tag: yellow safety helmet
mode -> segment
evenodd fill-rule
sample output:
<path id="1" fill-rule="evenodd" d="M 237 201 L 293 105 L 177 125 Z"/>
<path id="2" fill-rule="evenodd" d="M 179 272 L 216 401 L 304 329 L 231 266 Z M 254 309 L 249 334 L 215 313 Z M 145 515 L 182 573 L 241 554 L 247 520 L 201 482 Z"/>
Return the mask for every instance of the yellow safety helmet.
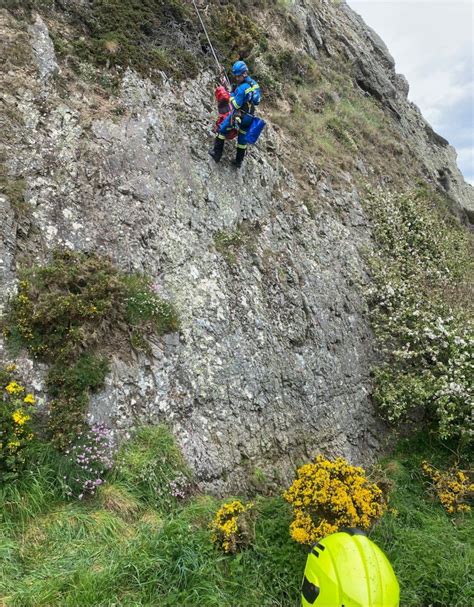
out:
<path id="1" fill-rule="evenodd" d="M 314 545 L 307 559 L 302 589 L 302 607 L 399 607 L 399 585 L 392 567 L 384 553 L 359 529 L 346 529 L 329 536 Z"/>

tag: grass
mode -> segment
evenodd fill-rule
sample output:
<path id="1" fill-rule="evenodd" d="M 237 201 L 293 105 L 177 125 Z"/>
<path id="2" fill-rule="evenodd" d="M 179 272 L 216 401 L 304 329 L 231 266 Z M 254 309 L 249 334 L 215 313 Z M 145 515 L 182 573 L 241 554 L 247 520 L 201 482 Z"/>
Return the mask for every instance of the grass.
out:
<path id="1" fill-rule="evenodd" d="M 375 528 L 371 536 L 385 551 L 395 570 L 401 587 L 401 606 L 406 607 L 419 607 L 423 605 L 432 605 L 440 607 L 469 607 L 474 604 L 474 549 L 472 539 L 474 535 L 474 521 L 472 515 L 453 517 L 448 515 L 437 500 L 430 499 L 426 491 L 426 479 L 422 476 L 420 468 L 422 460 L 427 459 L 446 468 L 453 454 L 441 447 L 439 443 L 430 443 L 430 438 L 426 436 L 403 442 L 393 457 L 384 462 L 385 469 L 395 487 L 389 504 L 396 512 L 385 516 L 380 525 Z"/>
<path id="2" fill-rule="evenodd" d="M 331 90 L 335 93 L 335 82 L 323 80 L 318 86 L 309 87 L 305 85 L 296 89 L 296 95 L 290 114 L 274 112 L 273 119 L 290 133 L 308 154 L 317 158 L 318 162 L 328 167 L 336 165 L 352 169 L 358 156 L 380 169 L 383 164 L 380 159 L 386 157 L 388 166 L 392 171 L 400 161 L 405 149 L 390 128 L 388 120 L 381 108 L 371 99 L 364 98 L 358 91 L 340 90 L 342 97 L 338 100 L 331 95 Z"/>
<path id="3" fill-rule="evenodd" d="M 180 511 L 163 521 L 157 511 L 148 509 L 131 521 L 125 521 L 120 515 L 87 505 L 69 504 L 53 511 L 28 524 L 17 540 L 5 544 L 11 572 L 16 569 L 21 573 L 0 586 L 8 598 L 7 605 L 111 605 L 115 603 L 122 605 L 277 605 L 298 605 L 298 588 L 306 551 L 287 543 L 287 527 L 281 503 L 267 501 L 261 511 L 266 523 L 257 527 L 257 538 L 253 549 L 232 557 L 226 557 L 213 548 L 207 526 L 218 506 L 218 501 L 208 497 L 199 497 Z"/>
<path id="4" fill-rule="evenodd" d="M 184 471 L 182 458 L 168 432 L 162 428 L 142 429 L 134 441 L 124 446 L 118 458 L 119 465 L 96 498 L 85 503 L 63 501 L 53 479 L 58 456 L 45 447 L 41 451 L 39 464 L 31 467 L 19 483 L 5 488 L 1 495 L 2 517 L 2 555 L 4 566 L 0 575 L 0 601 L 10 606 L 69 605 L 220 605 L 296 605 L 305 550 L 289 541 L 288 530 L 290 515 L 287 505 L 279 498 L 257 499 L 259 516 L 253 548 L 234 557 L 227 557 L 213 548 L 208 527 L 221 500 L 200 494 L 169 510 L 169 504 L 157 499 L 154 483 L 147 483 L 148 474 L 164 488 L 170 479 Z"/>
<path id="5" fill-rule="evenodd" d="M 208 526 L 223 500 L 209 496 L 192 494 L 184 501 L 171 503 L 157 499 L 153 483 L 147 483 L 145 476 L 152 473 L 163 488 L 175 475 L 186 472 L 182 458 L 169 433 L 163 427 L 142 429 L 134 440 L 123 446 L 118 458 L 120 463 L 96 497 L 85 502 L 63 501 L 55 480 L 59 456 L 45 445 L 30 461 L 36 461 L 17 484 L 4 487 L 0 494 L 1 516 L 1 544 L 0 602 L 8 607 L 71 606 L 201 606 L 290 607 L 299 605 L 299 589 L 306 558 L 306 549 L 290 540 L 288 529 L 291 518 L 289 507 L 280 496 L 261 496 L 254 499 L 258 513 L 255 538 L 250 548 L 234 556 L 225 556 L 213 547 Z M 449 518 L 440 505 L 429 498 L 419 468 L 422 459 L 446 463 L 449 452 L 424 438 L 403 443 L 395 454 L 382 464 L 383 473 L 392 485 L 391 505 L 399 514 L 388 514 L 372 532 L 372 537 L 389 556 L 401 584 L 401 607 L 418 607 L 425 605 L 468 607 L 473 604 L 472 557 L 469 541 L 474 535 L 472 516 L 456 519 Z"/>
<path id="6" fill-rule="evenodd" d="M 269 62 L 295 73 L 296 78 L 285 78 L 285 98 L 290 107 L 276 103 L 271 108 L 271 118 L 298 147 L 301 153 L 293 155 L 291 162 L 301 169 L 309 156 L 323 170 L 337 179 L 341 171 L 350 172 L 356 181 L 363 182 L 370 179 L 389 175 L 395 183 L 406 184 L 409 179 L 415 180 L 416 163 L 407 162 L 408 150 L 396 130 L 392 118 L 378 101 L 365 95 L 354 83 L 350 67 L 339 55 L 323 61 L 316 66 L 310 63 L 298 65 L 298 55 L 285 52 L 267 54 Z M 364 175 L 360 174 L 360 159 L 365 165 Z M 283 80 L 281 75 L 276 81 Z"/>

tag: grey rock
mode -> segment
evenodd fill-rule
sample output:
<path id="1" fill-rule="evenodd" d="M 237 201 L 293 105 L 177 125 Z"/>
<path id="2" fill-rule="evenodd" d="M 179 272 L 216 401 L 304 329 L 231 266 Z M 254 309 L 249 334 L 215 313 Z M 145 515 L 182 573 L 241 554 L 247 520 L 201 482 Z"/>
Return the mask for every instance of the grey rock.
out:
<path id="1" fill-rule="evenodd" d="M 245 487 L 249 467 L 259 462 L 289 479 L 296 458 L 325 447 L 359 461 L 370 460 L 374 451 L 367 442 L 378 426 L 367 398 L 371 339 L 362 296 L 347 284 L 351 275 L 362 283 L 367 279 L 359 249 L 367 244 L 367 237 L 354 233 L 328 212 L 320 214 L 318 226 L 305 212 L 287 214 L 278 209 L 283 204 L 294 204 L 298 189 L 295 179 L 277 158 L 272 161 L 251 151 L 241 176 L 228 166 L 230 148 L 219 167 L 194 157 L 191 148 L 209 146 L 201 132 L 193 132 L 176 120 L 176 113 L 184 109 L 190 85 L 154 86 L 127 71 L 120 102 L 129 108 L 126 115 L 111 119 L 106 113 L 86 127 L 77 109 L 79 99 L 59 104 L 52 94 L 41 125 L 23 141 L 24 170 L 29 184 L 35 226 L 42 235 L 44 251 L 63 244 L 78 250 L 92 249 L 110 255 L 123 269 L 145 271 L 175 303 L 181 317 L 181 334 L 166 336 L 152 344 L 152 356 L 133 360 L 117 353 L 105 389 L 91 399 L 90 420 L 108 422 L 123 436 L 137 423 L 170 423 L 202 486 L 218 491 Z M 236 251 L 233 263 L 215 250 L 214 237 L 218 230 L 233 230 L 243 225 L 249 241 Z M 193 87 L 194 94 L 205 95 L 211 83 L 205 74 Z M 35 99 L 22 99 L 21 108 L 26 115 L 35 108 Z M 37 160 L 48 148 L 53 162 L 39 166 Z M 204 104 L 196 103 L 199 119 L 207 120 Z M 345 300 L 352 301 L 351 318 L 342 312 Z M 267 136 L 278 147 L 280 138 L 270 128 Z M 350 421 L 355 415 L 364 420 L 363 430 Z M 349 208 L 353 205 L 351 193 L 340 195 Z M 323 224 L 326 237 L 318 236 Z"/>
<path id="2" fill-rule="evenodd" d="M 55 74 L 59 72 L 59 67 L 56 58 L 53 43 L 49 35 L 48 28 L 38 13 L 36 14 L 34 23 L 27 28 L 32 40 L 31 45 L 34 57 L 38 68 L 40 80 L 46 82 Z"/>
<path id="3" fill-rule="evenodd" d="M 16 237 L 16 224 L 13 210 L 9 200 L 4 196 L 0 195 L 0 216 L 2 219 L 0 223 L 0 317 L 3 313 L 9 297 L 15 291 L 16 279 L 15 267 Z"/>
<path id="4" fill-rule="evenodd" d="M 395 76 L 395 85 L 398 91 L 400 92 L 402 96 L 407 97 L 409 92 L 409 84 L 407 78 L 402 74 L 398 74 L 398 72 Z"/>

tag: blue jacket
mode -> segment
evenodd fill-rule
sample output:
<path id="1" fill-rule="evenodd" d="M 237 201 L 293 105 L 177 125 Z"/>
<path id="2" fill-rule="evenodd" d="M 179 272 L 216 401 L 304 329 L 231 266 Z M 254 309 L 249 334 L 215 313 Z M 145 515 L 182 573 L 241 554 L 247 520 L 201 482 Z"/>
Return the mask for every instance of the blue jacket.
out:
<path id="1" fill-rule="evenodd" d="M 234 111 L 242 109 L 248 113 L 251 109 L 251 105 L 257 105 L 260 101 L 260 96 L 261 96 L 259 84 L 247 75 L 244 81 L 235 88 L 231 93 L 230 101 Z"/>

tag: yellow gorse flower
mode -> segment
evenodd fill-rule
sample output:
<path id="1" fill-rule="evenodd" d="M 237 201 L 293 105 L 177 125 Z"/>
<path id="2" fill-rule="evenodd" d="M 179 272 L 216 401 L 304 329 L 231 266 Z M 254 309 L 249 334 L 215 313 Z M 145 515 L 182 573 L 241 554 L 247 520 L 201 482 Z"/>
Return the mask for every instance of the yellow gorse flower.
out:
<path id="1" fill-rule="evenodd" d="M 17 383 L 16 381 L 11 381 L 5 388 L 6 391 L 10 394 L 15 395 L 24 392 L 25 388 Z"/>
<path id="2" fill-rule="evenodd" d="M 295 541 L 304 544 L 310 544 L 336 531 L 341 527 L 358 527 L 366 529 L 385 512 L 386 506 L 382 491 L 374 484 L 368 481 L 362 468 L 350 465 L 344 458 L 337 458 L 334 462 L 319 455 L 313 463 L 305 464 L 298 469 L 296 479 L 283 496 L 292 505 L 294 519 L 290 526 L 290 534 Z"/>
<path id="3" fill-rule="evenodd" d="M 467 474 L 455 468 L 442 472 L 424 460 L 421 465 L 423 473 L 431 479 L 433 483 L 433 488 L 445 510 L 450 514 L 469 512 L 471 509 L 470 505 L 466 502 L 470 496 L 474 495 L 474 483 L 471 482 Z"/>
<path id="4" fill-rule="evenodd" d="M 13 420 L 17 425 L 21 426 L 25 424 L 30 418 L 30 416 L 24 413 L 21 409 L 17 409 L 17 410 L 13 412 L 12 417 Z"/>
<path id="5" fill-rule="evenodd" d="M 36 402 L 36 400 L 33 394 L 32 393 L 28 393 L 23 400 L 24 403 L 34 405 Z"/>
<path id="6" fill-rule="evenodd" d="M 239 546 L 246 544 L 244 536 L 246 532 L 244 520 L 245 514 L 253 508 L 253 503 L 249 503 L 245 505 L 239 500 L 235 500 L 225 504 L 216 512 L 214 519 L 209 526 L 212 531 L 212 541 L 221 548 L 225 553 L 232 553 L 236 552 Z"/>

